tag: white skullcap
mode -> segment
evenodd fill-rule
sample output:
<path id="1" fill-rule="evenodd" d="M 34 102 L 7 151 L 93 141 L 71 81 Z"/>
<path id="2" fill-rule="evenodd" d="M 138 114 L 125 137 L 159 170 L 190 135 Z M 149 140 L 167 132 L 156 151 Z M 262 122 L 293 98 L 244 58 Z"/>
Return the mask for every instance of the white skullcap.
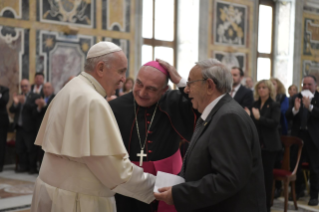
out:
<path id="1" fill-rule="evenodd" d="M 87 55 L 86 59 L 93 58 L 108 54 L 120 51 L 122 51 L 122 49 L 118 46 L 111 42 L 104 41 L 96 44 L 91 47 L 88 52 Z"/>

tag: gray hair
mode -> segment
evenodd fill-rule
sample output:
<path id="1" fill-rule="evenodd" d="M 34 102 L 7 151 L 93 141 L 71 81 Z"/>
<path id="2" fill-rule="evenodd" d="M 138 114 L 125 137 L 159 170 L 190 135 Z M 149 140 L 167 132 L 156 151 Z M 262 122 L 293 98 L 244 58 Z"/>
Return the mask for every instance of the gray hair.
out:
<path id="1" fill-rule="evenodd" d="M 95 67 L 97 64 L 98 63 L 102 61 L 106 66 L 109 69 L 111 66 L 111 61 L 112 61 L 114 57 L 113 58 L 113 53 L 109 54 L 108 54 L 97 57 L 86 59 L 84 67 L 85 72 L 89 72 L 93 71 Z"/>
<path id="2" fill-rule="evenodd" d="M 233 80 L 231 73 L 227 67 L 219 61 L 216 59 L 209 58 L 209 59 L 204 60 L 196 63 L 196 65 L 200 67 L 202 71 L 203 80 L 204 79 L 212 79 L 216 85 L 217 90 L 222 93 L 228 93 L 231 91 Z"/>

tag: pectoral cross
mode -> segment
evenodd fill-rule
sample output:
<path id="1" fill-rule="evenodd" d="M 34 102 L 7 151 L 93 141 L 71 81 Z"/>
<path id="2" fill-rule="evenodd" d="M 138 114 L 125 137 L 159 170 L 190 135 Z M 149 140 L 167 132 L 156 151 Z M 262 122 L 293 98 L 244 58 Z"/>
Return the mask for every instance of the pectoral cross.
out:
<path id="1" fill-rule="evenodd" d="M 143 162 L 143 157 L 146 157 L 147 155 L 148 154 L 144 154 L 144 150 L 142 149 L 141 148 L 141 152 L 136 155 L 139 157 L 140 157 L 140 161 L 139 166 L 142 166 Z"/>

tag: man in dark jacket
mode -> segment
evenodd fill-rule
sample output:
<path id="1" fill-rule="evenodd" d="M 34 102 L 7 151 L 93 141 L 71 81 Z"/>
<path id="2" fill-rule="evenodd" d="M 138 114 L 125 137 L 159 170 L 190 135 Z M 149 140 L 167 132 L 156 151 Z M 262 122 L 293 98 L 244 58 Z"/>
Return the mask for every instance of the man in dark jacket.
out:
<path id="1" fill-rule="evenodd" d="M 304 143 L 303 152 L 302 150 L 303 157 L 307 158 L 309 162 L 310 172 L 310 199 L 308 205 L 314 206 L 318 204 L 319 180 L 319 94 L 316 90 L 317 85 L 317 81 L 315 77 L 311 75 L 303 77 L 303 91 L 308 90 L 314 95 L 311 99 L 307 97 L 302 95 L 302 92 L 293 96 L 290 106 L 286 113 L 286 116 L 289 121 L 292 121 L 291 134 L 292 136 L 296 136 L 302 139 Z M 296 183 L 296 188 L 297 198 L 302 196 L 302 187 L 303 177 L 301 171 L 300 172 L 301 165 L 299 165 L 298 175 Z M 291 155 L 292 157 L 298 154 L 292 152 Z M 293 162 L 297 159 L 293 158 Z"/>
<path id="2" fill-rule="evenodd" d="M 16 130 L 16 150 L 19 158 L 19 162 L 17 172 L 24 172 L 29 171 L 29 174 L 33 174 L 37 172 L 37 166 L 36 161 L 37 155 L 36 148 L 34 144 L 37 132 L 36 122 L 36 118 L 33 113 L 33 112 L 36 107 L 35 100 L 41 97 L 37 94 L 31 92 L 29 81 L 27 79 L 23 79 L 20 84 L 22 93 L 19 95 L 14 94 L 13 99 L 13 103 L 9 110 L 10 112 L 15 114 L 14 121 L 14 126 Z"/>
<path id="3" fill-rule="evenodd" d="M 198 121 L 187 152 L 184 158 L 182 170 L 180 175 L 185 178 L 185 183 L 180 184 L 170 187 L 159 189 L 160 193 L 155 193 L 156 199 L 164 201 L 169 204 L 174 204 L 178 212 L 266 212 L 266 205 L 262 163 L 257 131 L 252 120 L 246 113 L 228 94 L 231 89 L 232 76 L 225 66 L 215 59 L 209 59 L 200 62 L 192 69 L 189 75 L 187 86 L 184 90 L 192 100 L 193 108 L 198 110 L 202 114 Z"/>
<path id="4" fill-rule="evenodd" d="M 7 87 L 1 86 L 0 87 L 0 172 L 2 172 L 4 164 L 5 154 L 6 145 L 7 137 L 7 132 L 9 124 L 9 120 L 6 106 L 9 100 L 9 90 Z"/>

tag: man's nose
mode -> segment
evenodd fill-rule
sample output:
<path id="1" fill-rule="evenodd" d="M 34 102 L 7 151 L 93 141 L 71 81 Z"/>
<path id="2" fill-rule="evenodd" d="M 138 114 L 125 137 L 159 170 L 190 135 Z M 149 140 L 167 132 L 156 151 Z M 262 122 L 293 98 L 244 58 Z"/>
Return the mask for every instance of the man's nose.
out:
<path id="1" fill-rule="evenodd" d="M 184 92 L 188 94 L 189 92 L 188 86 L 187 85 L 184 89 Z"/>
<path id="2" fill-rule="evenodd" d="M 140 96 L 145 97 L 147 94 L 147 92 L 145 88 L 142 88 L 140 91 Z"/>

